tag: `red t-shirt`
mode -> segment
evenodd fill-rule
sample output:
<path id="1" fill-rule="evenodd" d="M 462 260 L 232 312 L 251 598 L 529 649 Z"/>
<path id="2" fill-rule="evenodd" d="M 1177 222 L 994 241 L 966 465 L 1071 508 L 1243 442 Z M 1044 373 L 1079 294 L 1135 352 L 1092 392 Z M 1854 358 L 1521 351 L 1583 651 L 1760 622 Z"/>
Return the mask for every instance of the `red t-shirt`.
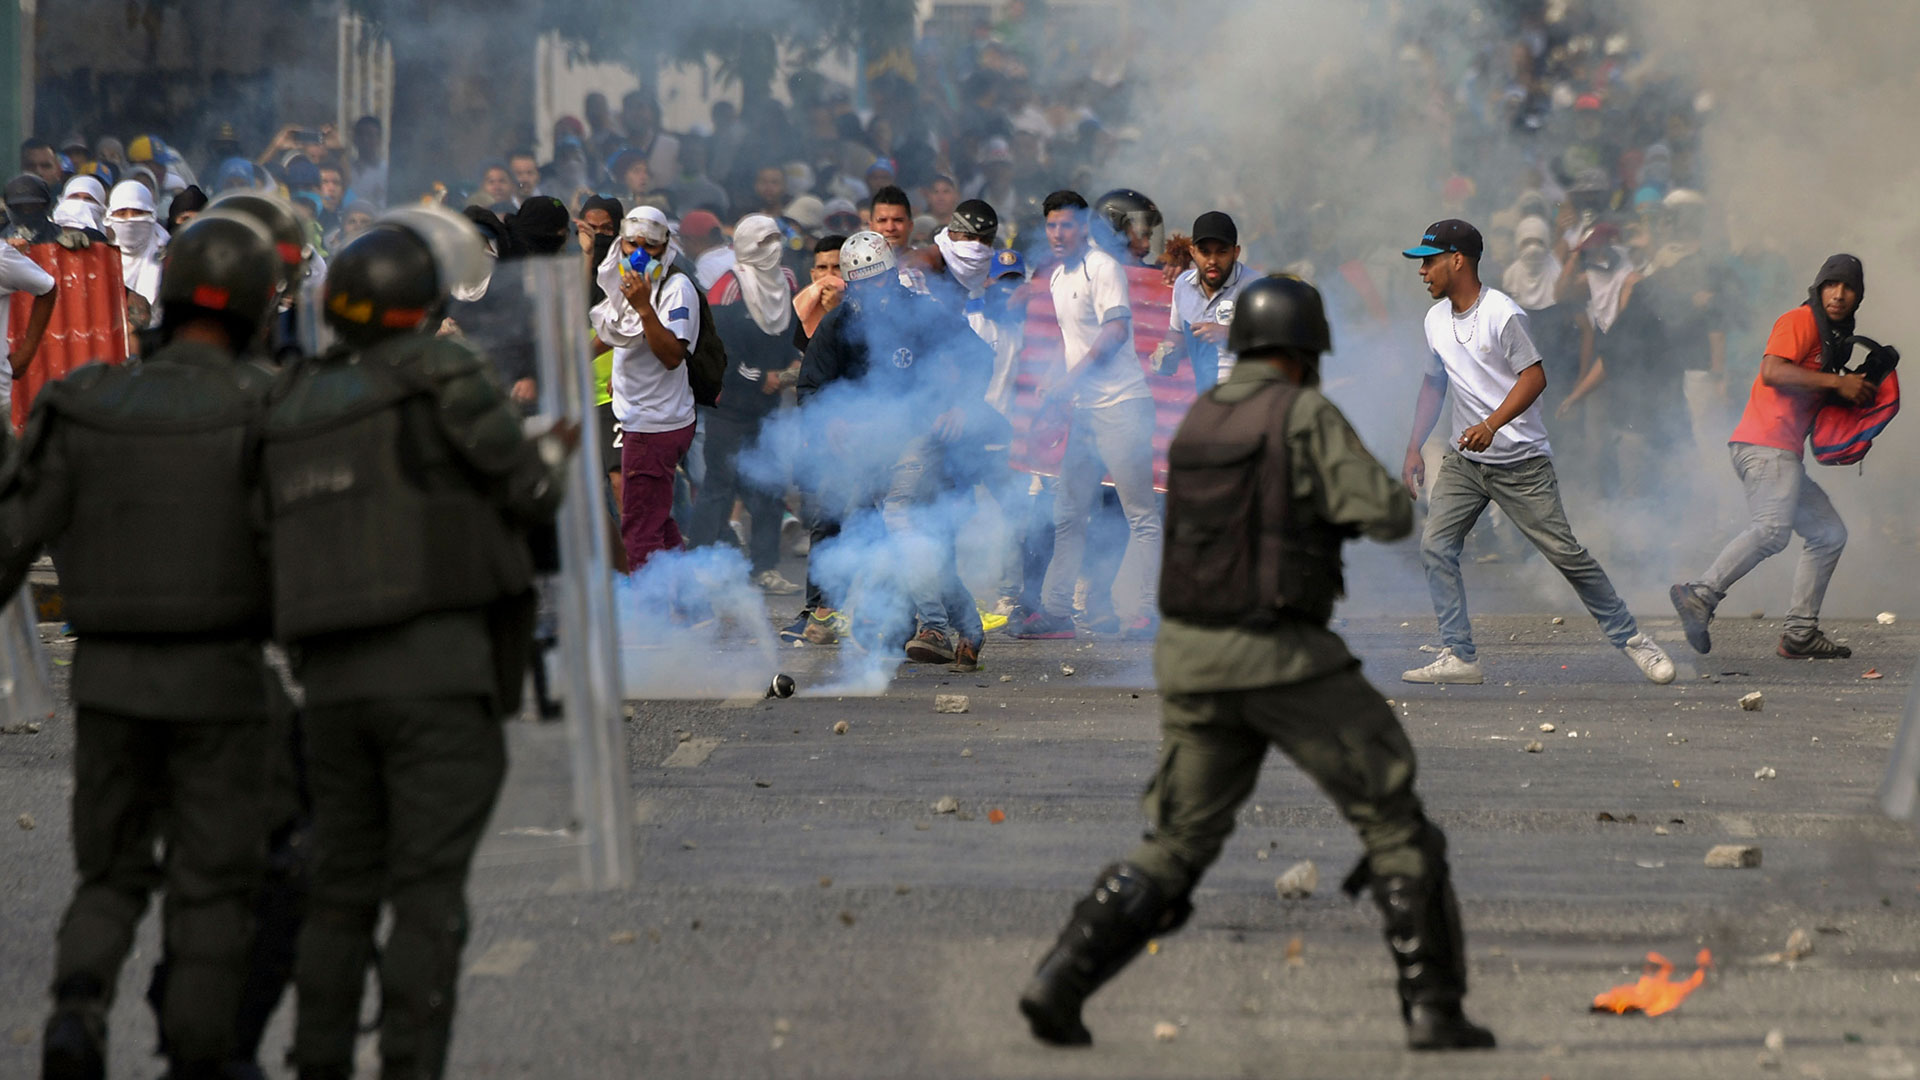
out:
<path id="1" fill-rule="evenodd" d="M 1757 375 L 1744 414 L 1728 441 L 1774 447 L 1801 456 L 1816 414 L 1829 397 L 1826 391 L 1804 391 L 1770 387 Z M 1823 350 L 1814 314 L 1810 306 L 1802 305 L 1782 315 L 1775 323 L 1765 347 L 1765 355 L 1780 357 L 1810 370 L 1821 370 Z"/>

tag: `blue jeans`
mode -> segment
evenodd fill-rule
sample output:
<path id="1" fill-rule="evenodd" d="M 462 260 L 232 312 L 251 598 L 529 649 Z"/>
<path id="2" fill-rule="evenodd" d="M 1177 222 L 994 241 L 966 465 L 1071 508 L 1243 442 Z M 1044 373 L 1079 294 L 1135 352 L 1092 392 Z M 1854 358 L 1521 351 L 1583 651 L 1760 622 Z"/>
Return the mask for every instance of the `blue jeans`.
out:
<path id="1" fill-rule="evenodd" d="M 1468 663 L 1476 659 L 1459 560 L 1466 536 L 1490 501 L 1495 504 L 1566 579 L 1613 645 L 1622 646 L 1638 632 L 1636 623 L 1599 564 L 1573 534 L 1565 515 L 1551 458 L 1542 456 L 1507 465 L 1476 464 L 1450 448 L 1442 459 L 1429 493 L 1429 509 L 1421 544 L 1422 559 L 1444 646 Z"/>
<path id="2" fill-rule="evenodd" d="M 1157 614 L 1157 589 L 1162 543 L 1162 523 L 1153 481 L 1155 410 L 1152 399 L 1133 399 L 1102 408 L 1073 408 L 1055 501 L 1055 546 L 1042 588 L 1042 604 L 1049 615 L 1071 618 L 1075 583 L 1080 574 L 1087 544 L 1088 519 L 1098 500 L 1103 475 L 1110 475 L 1128 525 L 1128 541 L 1114 586 L 1114 606 L 1124 618 L 1153 617 Z"/>
<path id="3" fill-rule="evenodd" d="M 951 493 L 944 474 L 946 447 L 929 435 L 911 441 L 891 469 L 888 489 L 881 504 L 881 516 L 894 547 L 904 593 L 921 627 L 936 630 L 978 644 L 985 637 L 977 607 L 958 574 L 953 537 L 961 500 L 971 501 L 971 489 Z"/>

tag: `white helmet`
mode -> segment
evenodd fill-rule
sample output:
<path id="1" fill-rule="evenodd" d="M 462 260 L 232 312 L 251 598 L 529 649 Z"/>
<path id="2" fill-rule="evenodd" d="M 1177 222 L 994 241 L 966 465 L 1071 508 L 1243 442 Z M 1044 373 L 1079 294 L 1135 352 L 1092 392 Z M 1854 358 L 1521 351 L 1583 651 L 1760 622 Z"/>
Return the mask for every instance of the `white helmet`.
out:
<path id="1" fill-rule="evenodd" d="M 877 232 L 863 231 L 854 234 L 845 241 L 841 249 L 841 274 L 849 284 L 897 270 L 897 259 L 888 241 Z"/>

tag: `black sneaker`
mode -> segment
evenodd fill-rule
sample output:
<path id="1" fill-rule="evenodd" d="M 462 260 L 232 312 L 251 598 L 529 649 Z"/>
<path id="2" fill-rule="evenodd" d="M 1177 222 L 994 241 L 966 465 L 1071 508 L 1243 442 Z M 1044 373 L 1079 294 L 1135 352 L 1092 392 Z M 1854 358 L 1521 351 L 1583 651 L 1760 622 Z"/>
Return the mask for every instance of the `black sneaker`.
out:
<path id="1" fill-rule="evenodd" d="M 1052 616 L 1043 610 L 1023 614 L 1018 613 L 1010 619 L 1004 631 L 1016 639 L 1032 640 L 1073 639 L 1076 635 L 1075 625 L 1072 619 Z"/>
<path id="2" fill-rule="evenodd" d="M 1687 584 L 1676 584 L 1670 587 L 1670 599 L 1680 619 L 1689 645 L 1697 652 L 1704 655 L 1710 652 L 1711 646 L 1709 627 L 1713 617 L 1713 608 L 1694 586 Z"/>
<path id="3" fill-rule="evenodd" d="M 1816 627 L 1802 632 L 1790 632 L 1781 637 L 1777 650 L 1781 657 L 1792 659 L 1848 659 L 1853 654 L 1849 647 L 1835 643 Z"/>
<path id="4" fill-rule="evenodd" d="M 50 1019 L 43 1035 L 42 1073 L 43 1080 L 105 1080 L 105 1030 L 104 1008 L 94 1002 L 81 1007 L 61 1006 Z"/>

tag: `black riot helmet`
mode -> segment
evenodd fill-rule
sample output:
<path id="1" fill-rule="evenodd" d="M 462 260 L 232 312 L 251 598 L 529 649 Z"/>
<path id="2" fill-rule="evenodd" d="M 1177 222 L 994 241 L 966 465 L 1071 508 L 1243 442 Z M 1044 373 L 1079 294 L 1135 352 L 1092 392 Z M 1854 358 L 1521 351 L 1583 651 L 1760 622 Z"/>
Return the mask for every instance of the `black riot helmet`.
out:
<path id="1" fill-rule="evenodd" d="M 1094 217 L 1107 228 L 1094 227 L 1094 240 L 1116 257 L 1130 257 L 1137 262 L 1157 253 L 1163 242 L 1163 215 L 1153 200 L 1137 190 L 1122 187 L 1109 192 L 1099 198 L 1092 207 Z"/>
<path id="2" fill-rule="evenodd" d="M 426 242 L 409 230 L 394 224 L 375 224 L 351 242 L 330 262 L 325 283 L 324 308 L 326 321 L 346 343 L 364 348 L 390 337 L 419 330 L 444 303 L 449 292 L 441 285 L 433 254 Z"/>
<path id="3" fill-rule="evenodd" d="M 208 204 L 208 209 L 226 210 L 251 217 L 263 226 L 274 239 L 278 262 L 278 272 L 283 290 L 296 291 L 304 281 L 306 261 L 310 254 L 306 232 L 290 205 L 276 196 L 252 192 L 235 192 L 218 196 Z"/>
<path id="4" fill-rule="evenodd" d="M 253 218 L 236 212 L 217 210 L 198 215 L 167 247 L 158 296 L 163 312 L 162 337 L 170 338 L 177 327 L 198 318 L 215 318 L 225 324 L 237 353 L 262 335 L 278 302 L 279 260 L 273 236 Z"/>
<path id="5" fill-rule="evenodd" d="M 442 206 L 416 205 L 390 209 L 340 252 L 328 267 L 324 301 L 325 319 L 349 343 L 363 348 L 386 338 L 419 330 L 442 311 L 453 289 L 475 289 L 488 280 L 494 266 L 480 232 L 467 217 Z"/>
<path id="6" fill-rule="evenodd" d="M 1228 332 L 1227 349 L 1241 359 L 1252 358 L 1282 350 L 1293 350 L 1314 357 L 1332 350 L 1331 336 L 1321 296 L 1315 287 L 1298 278 L 1285 275 L 1270 275 L 1250 283 L 1238 294 Z"/>
<path id="7" fill-rule="evenodd" d="M 961 203 L 955 208 L 948 225 L 949 234 L 962 233 L 976 236 L 989 245 L 996 239 L 999 223 L 998 215 L 990 204 L 981 199 L 970 199 Z"/>

